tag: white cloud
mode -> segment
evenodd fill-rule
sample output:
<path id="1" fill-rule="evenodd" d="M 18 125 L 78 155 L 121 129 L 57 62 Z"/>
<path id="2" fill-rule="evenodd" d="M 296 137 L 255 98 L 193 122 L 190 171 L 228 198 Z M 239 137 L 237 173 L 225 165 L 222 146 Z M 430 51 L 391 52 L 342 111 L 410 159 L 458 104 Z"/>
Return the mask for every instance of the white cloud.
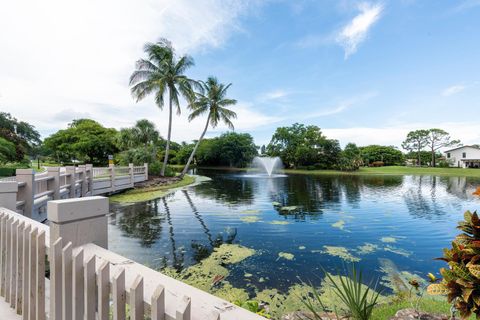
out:
<path id="1" fill-rule="evenodd" d="M 276 89 L 265 93 L 261 95 L 260 100 L 264 101 L 271 100 L 276 100 L 281 99 L 286 97 L 291 94 L 290 93 L 284 90 L 280 89 Z"/>
<path id="2" fill-rule="evenodd" d="M 45 135 L 64 126 L 74 118 L 88 116 L 109 126 L 118 128 L 130 125 L 139 117 L 147 117 L 160 123 L 161 131 L 167 112 L 160 113 L 151 98 L 136 105 L 131 97 L 128 85 L 128 78 L 137 59 L 143 56 L 143 43 L 163 37 L 171 39 L 178 51 L 192 53 L 222 46 L 233 33 L 242 31 L 239 19 L 259 6 L 260 0 L 201 0 L 197 1 L 181 0 L 91 0 L 75 1 L 55 0 L 43 1 L 27 0 L 4 2 L 0 11 L 0 29 L 6 31 L 0 33 L 2 48 L 0 52 L 0 110 L 12 113 L 18 118 L 32 123 Z M 172 132 L 175 139 L 192 139 L 198 135 L 187 125 L 184 132 Z"/>
<path id="3" fill-rule="evenodd" d="M 462 85 L 454 85 L 447 88 L 442 91 L 442 95 L 446 97 L 454 95 L 459 93 L 465 90 L 466 86 Z"/>
<path id="4" fill-rule="evenodd" d="M 377 22 L 381 16 L 384 8 L 382 4 L 361 3 L 359 6 L 360 13 L 356 16 L 345 26 L 341 29 L 336 39 L 339 44 L 344 48 L 345 54 L 345 59 L 356 52 L 360 43 L 366 39 L 369 31 L 376 21 Z"/>
<path id="5" fill-rule="evenodd" d="M 376 92 L 367 92 L 367 93 L 356 96 L 346 99 L 344 99 L 337 103 L 334 107 L 328 108 L 322 108 L 319 110 L 308 114 L 302 117 L 303 119 L 307 119 L 320 117 L 327 116 L 335 114 L 340 113 L 353 106 L 367 101 L 377 96 L 379 94 Z"/>
<path id="6" fill-rule="evenodd" d="M 480 123 L 470 122 L 458 122 L 430 123 L 427 122 L 423 123 L 414 123 L 392 126 L 388 126 L 375 128 L 369 127 L 338 128 L 322 129 L 322 131 L 330 138 L 338 139 L 342 145 L 353 142 L 360 146 L 373 144 L 388 145 L 393 145 L 401 148 L 401 143 L 405 138 L 409 131 L 416 130 L 422 128 L 440 128 L 450 133 L 452 139 L 460 139 L 463 144 L 476 144 L 480 143 L 480 134 L 478 130 Z"/>

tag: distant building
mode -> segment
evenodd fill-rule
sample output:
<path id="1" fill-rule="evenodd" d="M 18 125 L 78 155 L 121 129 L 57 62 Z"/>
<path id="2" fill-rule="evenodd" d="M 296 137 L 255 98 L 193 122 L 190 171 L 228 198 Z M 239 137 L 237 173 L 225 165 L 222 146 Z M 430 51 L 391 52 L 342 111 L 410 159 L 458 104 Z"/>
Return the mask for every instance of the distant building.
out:
<path id="1" fill-rule="evenodd" d="M 480 147 L 474 146 L 462 146 L 452 149 L 448 150 L 444 152 L 446 161 L 450 163 L 450 166 L 454 167 L 469 168 L 480 168 Z"/>

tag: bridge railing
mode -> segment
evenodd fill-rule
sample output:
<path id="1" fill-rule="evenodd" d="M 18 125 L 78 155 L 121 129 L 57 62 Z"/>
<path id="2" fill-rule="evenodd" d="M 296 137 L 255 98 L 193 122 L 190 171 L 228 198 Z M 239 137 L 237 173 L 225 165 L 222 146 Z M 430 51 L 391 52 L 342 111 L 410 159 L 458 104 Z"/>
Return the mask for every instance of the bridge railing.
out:
<path id="1" fill-rule="evenodd" d="M 50 226 L 45 225 L 3 207 L 0 201 L 0 295 L 18 315 L 22 315 L 23 319 L 42 320 L 72 319 L 76 320 L 93 319 L 110 319 L 110 313 L 114 319 L 122 319 L 183 320 L 264 320 L 264 318 L 200 290 L 190 286 L 108 250 L 107 217 L 109 210 L 108 199 L 103 197 L 87 197 L 78 199 L 53 200 L 48 203 L 48 218 Z M 46 279 L 46 260 L 49 267 L 49 279 Z"/>
<path id="2" fill-rule="evenodd" d="M 17 190 L 15 195 L 9 195 L 15 197 L 15 206 L 9 207 L 9 209 L 14 210 L 38 221 L 44 221 L 47 217 L 46 206 L 48 201 L 53 200 L 72 198 L 76 198 L 110 193 L 133 187 L 134 183 L 144 181 L 148 179 L 148 163 L 141 166 L 135 166 L 131 164 L 125 167 L 112 166 L 108 167 L 95 167 L 88 165 L 60 167 L 47 167 L 45 172 L 39 173 L 35 173 L 33 169 L 17 169 L 16 176 L 0 180 L 0 197 L 2 196 L 3 188 L 10 190 L 8 184 L 17 184 Z"/>

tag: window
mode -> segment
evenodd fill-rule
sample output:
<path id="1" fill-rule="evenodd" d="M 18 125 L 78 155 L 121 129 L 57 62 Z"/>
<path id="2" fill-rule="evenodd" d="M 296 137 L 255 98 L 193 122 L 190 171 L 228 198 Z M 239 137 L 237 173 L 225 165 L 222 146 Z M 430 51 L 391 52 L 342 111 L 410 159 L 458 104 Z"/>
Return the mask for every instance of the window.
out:
<path id="1" fill-rule="evenodd" d="M 447 153 L 447 158 L 450 158 L 451 156 L 451 154 L 449 153 Z"/>
<path id="2" fill-rule="evenodd" d="M 466 152 L 463 152 L 462 154 L 462 158 L 466 158 Z"/>

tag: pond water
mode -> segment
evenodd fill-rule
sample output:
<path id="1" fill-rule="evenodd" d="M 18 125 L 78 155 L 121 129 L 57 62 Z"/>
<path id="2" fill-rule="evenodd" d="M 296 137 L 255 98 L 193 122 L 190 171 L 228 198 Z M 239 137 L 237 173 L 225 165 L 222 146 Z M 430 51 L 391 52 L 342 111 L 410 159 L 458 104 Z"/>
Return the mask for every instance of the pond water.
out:
<path id="1" fill-rule="evenodd" d="M 480 179 L 459 177 L 411 176 L 326 176 L 292 175 L 274 178 L 255 178 L 236 173 L 216 171 L 197 171 L 213 180 L 177 191 L 165 197 L 143 203 L 114 206 L 109 226 L 109 249 L 156 269 L 170 265 L 179 270 L 197 263 L 212 252 L 212 248 L 223 243 L 235 243 L 257 250 L 255 255 L 231 267 L 228 279 L 234 287 L 256 289 L 275 288 L 283 292 L 300 280 L 320 283 L 323 268 L 335 273 L 354 260 L 364 272 L 367 279 L 382 277 L 388 265 L 423 277 L 429 272 L 435 272 L 445 264 L 433 259 L 442 255 L 441 249 L 448 246 L 458 231 L 455 227 L 465 211 L 480 209 L 480 200 L 471 194 L 480 184 Z"/>

